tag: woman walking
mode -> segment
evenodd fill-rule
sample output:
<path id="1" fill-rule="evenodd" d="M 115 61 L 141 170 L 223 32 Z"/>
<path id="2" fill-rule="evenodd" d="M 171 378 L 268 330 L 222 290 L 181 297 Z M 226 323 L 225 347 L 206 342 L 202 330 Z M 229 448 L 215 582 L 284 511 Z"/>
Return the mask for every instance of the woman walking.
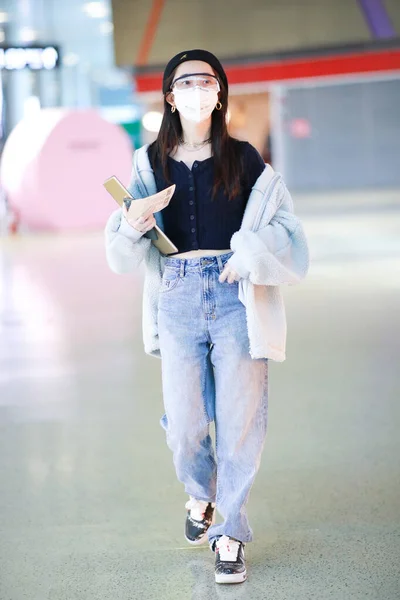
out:
<path id="1" fill-rule="evenodd" d="M 135 199 L 147 196 L 176 183 L 175 194 L 166 208 L 148 219 L 129 222 L 129 213 L 124 209 L 112 214 L 106 226 L 106 247 L 108 263 L 113 271 L 120 273 L 132 271 L 144 260 L 146 264 L 143 311 L 145 351 L 161 358 L 165 414 L 161 421 L 171 448 L 178 478 L 189 496 L 186 506 L 185 538 L 193 545 L 208 541 L 216 555 L 215 578 L 218 583 L 237 583 L 246 580 L 244 545 L 253 539 L 245 508 L 258 468 L 266 434 L 268 391 L 268 359 L 284 361 L 285 355 L 286 320 L 279 285 L 297 283 L 306 275 L 308 268 L 308 250 L 301 223 L 294 215 L 291 198 L 280 176 L 265 164 L 253 145 L 230 138 L 227 130 L 228 82 L 222 65 L 214 55 L 204 50 L 189 50 L 174 56 L 166 66 L 163 79 L 164 115 L 157 141 L 134 152 L 132 180 L 129 189 Z M 164 258 L 146 235 L 157 223 L 179 250 L 177 254 Z M 208 429 L 213 420 L 216 428 L 216 449 L 212 445 Z M 223 518 L 222 523 L 215 524 L 215 509 Z"/>

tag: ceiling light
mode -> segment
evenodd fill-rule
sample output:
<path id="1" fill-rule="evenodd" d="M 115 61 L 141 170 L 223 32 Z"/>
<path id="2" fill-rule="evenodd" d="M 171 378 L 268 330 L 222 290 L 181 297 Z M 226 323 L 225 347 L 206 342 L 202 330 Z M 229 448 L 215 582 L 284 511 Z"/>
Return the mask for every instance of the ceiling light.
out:
<path id="1" fill-rule="evenodd" d="M 109 12 L 108 8 L 104 2 L 88 2 L 83 5 L 82 10 L 91 18 L 105 18 L 108 16 Z"/>
<path id="2" fill-rule="evenodd" d="M 54 69 L 56 65 L 58 60 L 58 53 L 56 49 L 52 47 L 48 47 L 43 50 L 42 55 L 43 66 L 44 68 L 49 70 Z"/>
<path id="3" fill-rule="evenodd" d="M 37 38 L 37 32 L 31 28 L 29 27 L 22 27 L 20 31 L 20 41 L 25 42 L 31 42 L 36 40 Z"/>
<path id="4" fill-rule="evenodd" d="M 113 33 L 114 27 L 113 23 L 108 21 L 101 23 L 99 28 L 101 33 L 104 35 L 109 35 Z"/>
<path id="5" fill-rule="evenodd" d="M 153 133 L 157 133 L 160 129 L 163 116 L 161 112 L 155 111 L 149 111 L 143 116 L 142 123 L 144 128 L 148 131 Z"/>
<path id="6" fill-rule="evenodd" d="M 0 23 L 4 23 L 8 22 L 9 18 L 7 13 L 5 12 L 0 12 Z"/>
<path id="7" fill-rule="evenodd" d="M 67 53 L 62 59 L 62 62 L 64 66 L 74 66 L 79 63 L 80 59 L 78 54 L 70 52 L 71 53 Z"/>

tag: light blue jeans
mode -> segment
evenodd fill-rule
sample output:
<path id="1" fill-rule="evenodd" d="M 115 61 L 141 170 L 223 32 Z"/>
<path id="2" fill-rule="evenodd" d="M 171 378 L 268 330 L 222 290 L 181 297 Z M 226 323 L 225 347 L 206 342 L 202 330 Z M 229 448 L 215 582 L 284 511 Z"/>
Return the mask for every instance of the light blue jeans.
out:
<path id="1" fill-rule="evenodd" d="M 244 542 L 251 542 L 252 534 L 245 508 L 249 493 L 259 466 L 266 433 L 268 394 L 268 360 L 250 358 L 245 308 L 238 298 L 238 284 L 220 283 L 218 278 L 231 254 L 221 256 L 191 259 L 167 258 L 159 300 L 158 326 L 162 364 L 163 391 L 165 410 L 161 423 L 167 434 L 167 442 L 172 452 L 178 479 L 184 484 L 186 493 L 198 499 L 214 502 L 224 522 L 212 526 L 209 531 L 210 544 L 217 536 L 226 535 Z M 208 426 L 214 419 L 216 430 L 216 450 L 215 455 Z"/>

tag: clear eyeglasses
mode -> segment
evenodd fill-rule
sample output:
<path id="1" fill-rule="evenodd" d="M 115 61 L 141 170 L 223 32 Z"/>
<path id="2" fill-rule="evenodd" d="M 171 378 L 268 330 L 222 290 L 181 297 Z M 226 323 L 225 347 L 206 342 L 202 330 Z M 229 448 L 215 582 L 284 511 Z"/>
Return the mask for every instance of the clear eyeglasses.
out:
<path id="1" fill-rule="evenodd" d="M 171 90 L 175 89 L 179 91 L 186 90 L 191 90 L 197 87 L 207 91 L 220 91 L 220 86 L 217 77 L 214 76 L 207 73 L 196 73 L 194 74 L 188 74 L 181 76 L 174 80 L 171 86 Z"/>

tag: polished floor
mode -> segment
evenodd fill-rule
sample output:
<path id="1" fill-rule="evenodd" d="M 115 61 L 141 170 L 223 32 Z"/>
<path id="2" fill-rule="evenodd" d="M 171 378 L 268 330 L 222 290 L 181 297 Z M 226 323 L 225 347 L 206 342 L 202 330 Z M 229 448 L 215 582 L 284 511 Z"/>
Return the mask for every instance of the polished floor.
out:
<path id="1" fill-rule="evenodd" d="M 0 600 L 207 600 L 212 598 L 256 600 L 400 600 L 400 197 L 395 194 L 390 200 L 364 205 L 360 200 L 298 202 L 310 240 L 313 263 L 307 282 L 285 291 L 289 328 L 288 361 L 271 365 L 269 434 L 260 472 L 248 505 L 256 540 L 247 546 L 249 581 L 239 586 L 216 586 L 213 577 L 213 557 L 207 548 L 186 547 L 182 534 L 185 496 L 175 477 L 171 457 L 158 421 L 162 413 L 159 360 L 143 355 L 140 324 L 142 273 L 116 277 L 105 265 L 102 235 L 24 237 L 0 241 Z"/>

